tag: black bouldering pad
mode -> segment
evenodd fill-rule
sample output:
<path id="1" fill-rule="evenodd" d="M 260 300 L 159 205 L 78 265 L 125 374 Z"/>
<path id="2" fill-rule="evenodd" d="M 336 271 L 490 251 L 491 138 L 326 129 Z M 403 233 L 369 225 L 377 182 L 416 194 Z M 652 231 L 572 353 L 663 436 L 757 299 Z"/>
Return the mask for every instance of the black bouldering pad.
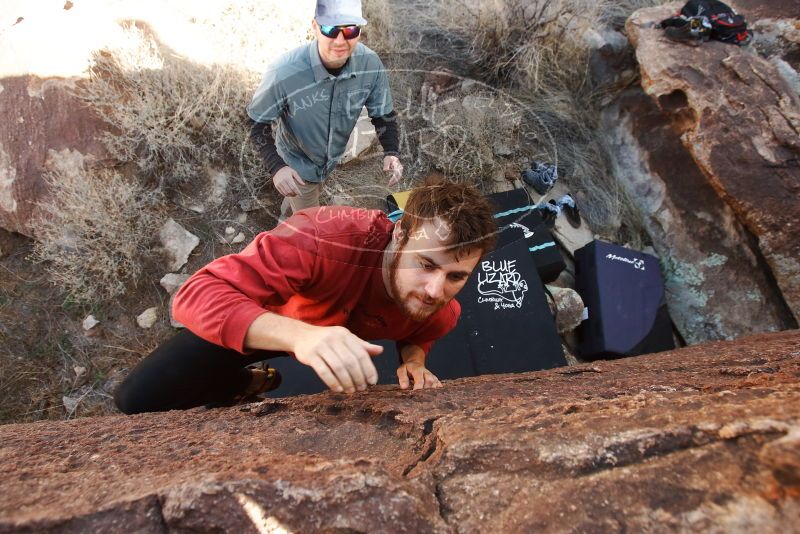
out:
<path id="1" fill-rule="evenodd" d="M 576 289 L 581 296 L 587 309 L 588 317 L 578 328 L 580 357 L 587 359 L 623 357 L 674 349 L 671 323 L 666 306 L 663 281 L 658 260 L 654 256 L 602 241 L 596 240 L 575 252 L 576 268 Z"/>
<path id="2" fill-rule="evenodd" d="M 496 207 L 495 217 L 498 227 L 498 247 L 518 239 L 519 235 L 523 235 L 541 280 L 545 283 L 553 282 L 565 268 L 565 263 L 557 244 L 550 231 L 544 224 L 541 214 L 532 201 L 525 189 L 515 189 L 505 192 L 492 194 L 488 197 Z"/>

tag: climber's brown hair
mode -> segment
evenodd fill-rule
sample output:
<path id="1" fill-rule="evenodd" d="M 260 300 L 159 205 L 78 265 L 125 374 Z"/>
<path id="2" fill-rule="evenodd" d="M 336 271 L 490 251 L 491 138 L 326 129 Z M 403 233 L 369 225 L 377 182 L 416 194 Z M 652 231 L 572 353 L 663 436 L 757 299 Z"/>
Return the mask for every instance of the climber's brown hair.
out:
<path id="1" fill-rule="evenodd" d="M 404 246 L 410 237 L 421 225 L 438 217 L 447 226 L 448 236 L 444 243 L 447 248 L 455 251 L 456 255 L 460 256 L 469 250 L 480 249 L 484 254 L 493 250 L 496 242 L 496 226 L 493 207 L 487 198 L 482 195 L 474 186 L 449 181 L 442 175 L 437 173 L 428 176 L 422 185 L 412 191 L 404 208 L 404 214 L 398 223 L 402 232 L 400 246 Z"/>

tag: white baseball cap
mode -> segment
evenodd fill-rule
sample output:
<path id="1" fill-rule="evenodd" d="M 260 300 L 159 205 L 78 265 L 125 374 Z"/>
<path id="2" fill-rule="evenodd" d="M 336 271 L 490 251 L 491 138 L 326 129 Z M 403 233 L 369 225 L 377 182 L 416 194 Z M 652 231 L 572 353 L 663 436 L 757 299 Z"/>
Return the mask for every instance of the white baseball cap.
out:
<path id="1" fill-rule="evenodd" d="M 356 25 L 362 26 L 367 24 L 367 20 L 362 17 L 362 5 L 361 0 L 317 0 L 316 6 L 315 17 L 318 24 L 328 26 L 333 26 Z"/>

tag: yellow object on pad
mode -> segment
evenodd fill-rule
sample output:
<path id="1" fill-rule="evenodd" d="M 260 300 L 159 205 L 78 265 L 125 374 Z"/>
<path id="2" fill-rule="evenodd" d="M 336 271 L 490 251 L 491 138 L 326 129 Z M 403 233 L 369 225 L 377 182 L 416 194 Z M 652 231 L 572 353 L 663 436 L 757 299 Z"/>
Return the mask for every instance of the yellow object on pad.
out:
<path id="1" fill-rule="evenodd" d="M 410 194 L 411 190 L 399 192 L 389 195 L 389 200 L 395 203 L 398 207 L 400 209 L 404 210 Z"/>

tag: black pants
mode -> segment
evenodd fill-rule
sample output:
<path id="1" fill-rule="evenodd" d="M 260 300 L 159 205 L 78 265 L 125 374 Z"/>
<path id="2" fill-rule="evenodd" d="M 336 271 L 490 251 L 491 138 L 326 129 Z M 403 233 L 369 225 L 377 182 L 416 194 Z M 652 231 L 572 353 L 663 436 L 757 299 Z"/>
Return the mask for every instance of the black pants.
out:
<path id="1" fill-rule="evenodd" d="M 228 402 L 245 390 L 249 384 L 251 375 L 246 366 L 271 358 L 288 356 L 286 352 L 258 351 L 245 355 L 203 340 L 187 330 L 183 330 L 161 345 L 135 367 L 116 390 L 114 397 L 116 406 L 124 413 L 129 414 L 191 408 L 208 404 L 216 404 Z"/>

